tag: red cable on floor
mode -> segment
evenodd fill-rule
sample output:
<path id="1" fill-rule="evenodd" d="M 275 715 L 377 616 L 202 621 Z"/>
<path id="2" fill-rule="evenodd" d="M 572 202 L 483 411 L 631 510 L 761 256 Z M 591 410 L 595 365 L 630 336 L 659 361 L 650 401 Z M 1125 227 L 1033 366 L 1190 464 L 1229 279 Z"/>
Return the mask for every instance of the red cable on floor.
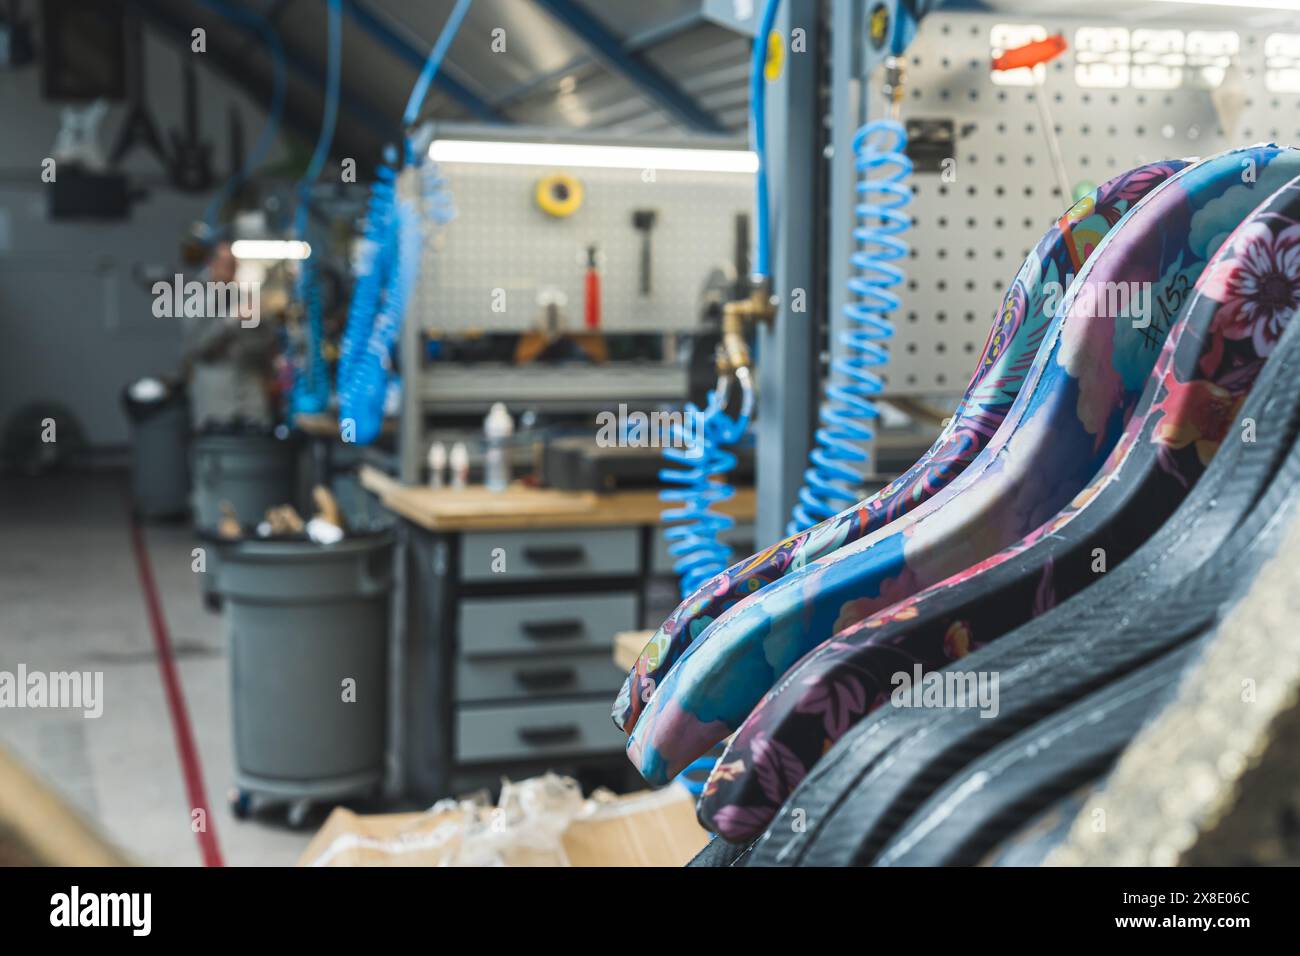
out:
<path id="1" fill-rule="evenodd" d="M 155 646 L 156 653 L 188 798 L 191 808 L 202 810 L 205 827 L 197 832 L 196 836 L 205 866 L 219 867 L 224 865 L 216 837 L 215 820 L 208 803 L 198 751 L 194 740 L 169 634 L 139 522 L 132 518 L 130 523 L 132 543 Z"/>

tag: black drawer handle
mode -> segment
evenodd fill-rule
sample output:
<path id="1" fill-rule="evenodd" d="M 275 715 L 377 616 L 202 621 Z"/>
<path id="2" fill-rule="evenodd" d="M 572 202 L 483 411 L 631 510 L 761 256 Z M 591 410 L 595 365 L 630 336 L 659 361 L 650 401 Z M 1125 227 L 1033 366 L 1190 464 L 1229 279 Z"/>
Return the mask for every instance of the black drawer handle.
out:
<path id="1" fill-rule="evenodd" d="M 563 725 L 562 726 L 531 728 L 519 728 L 517 732 L 521 741 L 532 746 L 545 746 L 563 743 L 579 739 L 580 731 L 576 725 Z"/>
<path id="2" fill-rule="evenodd" d="M 524 670 L 516 671 L 514 675 L 517 682 L 523 687 L 529 690 L 544 690 L 569 686 L 577 681 L 577 671 L 573 668 L 555 668 L 546 670 Z"/>
<path id="3" fill-rule="evenodd" d="M 576 564 L 582 562 L 586 553 L 583 547 L 576 545 L 572 546 L 540 547 L 524 547 L 523 552 L 524 559 L 534 564 L 545 566 L 563 566 Z"/>
<path id="4" fill-rule="evenodd" d="M 528 638 L 535 640 L 554 640 L 581 636 L 583 629 L 583 623 L 581 619 L 569 619 L 567 620 L 541 621 L 522 622 L 521 629 Z"/>

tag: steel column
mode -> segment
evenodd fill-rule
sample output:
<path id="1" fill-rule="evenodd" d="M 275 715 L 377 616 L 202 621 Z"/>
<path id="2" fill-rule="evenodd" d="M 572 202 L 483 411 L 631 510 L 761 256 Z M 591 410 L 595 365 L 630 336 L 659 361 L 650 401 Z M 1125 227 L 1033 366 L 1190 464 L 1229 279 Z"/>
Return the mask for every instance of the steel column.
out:
<path id="1" fill-rule="evenodd" d="M 827 53 L 819 24 L 825 3 L 784 3 L 775 23 L 787 51 L 780 78 L 768 84 L 768 168 L 773 200 L 772 239 L 773 290 L 779 304 L 774 323 L 760 327 L 757 338 L 758 393 L 757 416 L 757 536 L 761 548 L 782 538 L 801 484 L 812 439 L 820 389 L 818 335 L 826 305 L 825 289 L 818 272 L 819 254 L 825 249 L 824 186 L 822 71 Z M 790 52 L 791 29 L 803 30 L 804 52 Z"/>

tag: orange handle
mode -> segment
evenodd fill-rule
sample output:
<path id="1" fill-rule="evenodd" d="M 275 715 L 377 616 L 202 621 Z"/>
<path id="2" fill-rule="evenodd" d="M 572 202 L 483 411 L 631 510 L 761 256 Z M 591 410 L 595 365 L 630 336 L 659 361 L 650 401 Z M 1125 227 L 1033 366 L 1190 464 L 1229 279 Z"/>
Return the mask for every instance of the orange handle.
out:
<path id="1" fill-rule="evenodd" d="M 998 72 L 1021 68 L 1030 68 L 1053 59 L 1068 48 L 1064 35 L 1057 34 L 1040 41 L 1035 41 L 1006 52 L 993 60 L 993 70 Z"/>

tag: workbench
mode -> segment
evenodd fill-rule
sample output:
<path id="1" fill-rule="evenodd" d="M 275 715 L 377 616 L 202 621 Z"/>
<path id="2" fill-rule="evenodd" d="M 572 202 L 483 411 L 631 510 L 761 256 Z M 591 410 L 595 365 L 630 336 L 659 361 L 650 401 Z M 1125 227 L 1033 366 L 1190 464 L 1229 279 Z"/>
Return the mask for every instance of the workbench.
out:
<path id="1" fill-rule="evenodd" d="M 477 487 L 453 490 L 406 485 L 371 467 L 361 468 L 361 484 L 396 516 L 386 786 L 389 796 L 430 801 L 506 776 L 517 778 L 550 769 L 572 773 L 595 764 L 622 771 L 624 738 L 612 723 L 609 711 L 625 674 L 612 661 L 615 633 L 656 625 L 646 620 L 647 583 L 672 575 L 663 539 L 657 492 L 577 493 L 513 486 L 500 493 Z M 738 521 L 731 537 L 739 557 L 752 552 L 753 491 L 744 488 L 719 508 Z"/>

